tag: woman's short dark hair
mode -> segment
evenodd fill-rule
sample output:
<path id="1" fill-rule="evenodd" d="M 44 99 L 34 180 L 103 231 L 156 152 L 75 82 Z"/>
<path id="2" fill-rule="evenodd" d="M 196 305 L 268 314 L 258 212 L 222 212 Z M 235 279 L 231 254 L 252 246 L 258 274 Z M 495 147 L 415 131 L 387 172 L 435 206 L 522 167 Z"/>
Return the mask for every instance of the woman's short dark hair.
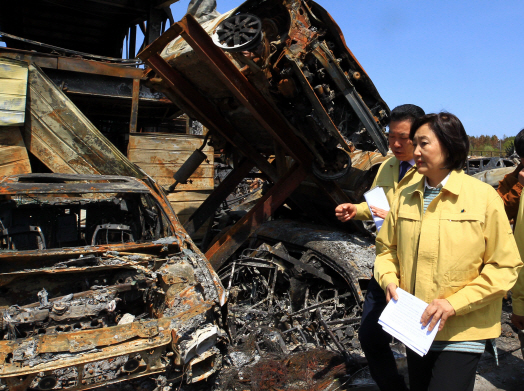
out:
<path id="1" fill-rule="evenodd" d="M 442 112 L 437 114 L 428 114 L 415 120 L 411 125 L 409 138 L 413 140 L 416 132 L 420 127 L 427 124 L 435 134 L 439 140 L 442 146 L 447 152 L 446 168 L 453 170 L 463 169 L 466 163 L 469 149 L 469 139 L 461 122 L 455 115 L 446 112 Z"/>

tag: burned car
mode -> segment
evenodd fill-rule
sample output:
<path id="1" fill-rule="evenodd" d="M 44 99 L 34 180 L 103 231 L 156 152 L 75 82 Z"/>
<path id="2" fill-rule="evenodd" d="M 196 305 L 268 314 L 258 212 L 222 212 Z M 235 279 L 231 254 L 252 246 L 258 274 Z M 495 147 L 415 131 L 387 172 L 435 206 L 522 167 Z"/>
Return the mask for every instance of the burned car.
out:
<path id="1" fill-rule="evenodd" d="M 161 373 L 163 378 L 191 383 L 207 378 L 220 367 L 221 355 L 216 346 L 222 334 L 217 313 L 224 292 L 218 276 L 181 226 L 163 193 L 152 180 L 116 176 L 59 174 L 28 174 L 0 178 L 0 280 L 2 317 L 0 324 L 0 389 L 18 390 L 85 389 Z"/>
<path id="2" fill-rule="evenodd" d="M 340 29 L 328 13 L 312 0 L 273 0 L 257 1 L 249 0 L 233 10 L 201 25 L 211 40 L 207 41 L 193 34 L 195 21 L 188 15 L 178 24 L 187 26 L 180 28 L 176 26 L 139 55 L 156 72 L 150 72 L 149 82 L 152 87 L 161 91 L 192 117 L 198 119 L 212 129 L 218 122 L 195 101 L 188 103 L 188 99 L 195 96 L 189 89 L 194 88 L 213 105 L 217 115 L 223 118 L 261 154 L 274 154 L 274 141 L 268 127 L 273 127 L 274 135 L 285 141 L 284 133 L 289 129 L 305 144 L 314 161 L 313 173 L 322 180 L 334 180 L 346 175 L 352 164 L 348 154 L 356 148 L 368 151 L 379 150 L 384 156 L 387 151 L 387 142 L 384 135 L 390 112 L 371 80 L 347 46 Z M 228 61 L 212 53 L 211 45 L 218 47 L 251 84 L 244 89 L 235 73 L 228 69 Z M 228 139 L 218 132 L 213 132 L 210 141 L 216 149 L 228 148 Z M 161 49 L 160 56 L 173 70 L 164 70 L 150 54 Z M 176 30 L 185 29 L 187 34 L 166 43 Z M 222 75 L 210 70 L 210 66 L 219 68 Z M 185 80 L 173 78 L 176 72 Z M 203 56 L 208 56 L 208 61 L 202 61 Z"/>
<path id="3" fill-rule="evenodd" d="M 230 339 L 224 359 L 224 368 L 221 372 L 218 389 L 237 390 L 322 390 L 355 384 L 355 377 L 365 361 L 357 336 L 360 323 L 364 297 L 362 292 L 371 276 L 371 270 L 375 257 L 373 238 L 331 230 L 326 228 L 283 219 L 265 223 L 231 261 L 223 266 L 218 272 L 226 291 L 228 313 L 227 328 Z"/>

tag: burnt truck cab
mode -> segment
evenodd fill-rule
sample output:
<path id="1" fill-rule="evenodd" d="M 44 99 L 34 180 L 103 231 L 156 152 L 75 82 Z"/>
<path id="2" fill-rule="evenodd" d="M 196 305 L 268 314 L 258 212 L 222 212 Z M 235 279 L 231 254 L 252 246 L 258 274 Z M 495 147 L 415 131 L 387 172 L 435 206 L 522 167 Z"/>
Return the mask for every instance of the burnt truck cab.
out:
<path id="1" fill-rule="evenodd" d="M 126 380 L 157 374 L 191 383 L 207 378 L 220 367 L 221 355 L 216 345 L 221 339 L 222 331 L 218 324 L 220 300 L 224 300 L 223 288 L 215 272 L 180 224 L 164 194 L 152 180 L 117 176 L 55 174 L 27 174 L 0 178 L 0 308 L 2 315 L 0 326 L 0 389 L 11 390 L 88 389 Z"/>

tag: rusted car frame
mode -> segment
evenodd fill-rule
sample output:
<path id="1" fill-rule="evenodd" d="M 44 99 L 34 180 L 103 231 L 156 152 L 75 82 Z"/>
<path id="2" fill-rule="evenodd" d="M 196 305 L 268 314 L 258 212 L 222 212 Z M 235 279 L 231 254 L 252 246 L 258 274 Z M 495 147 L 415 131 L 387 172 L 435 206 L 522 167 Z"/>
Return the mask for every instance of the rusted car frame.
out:
<path id="1" fill-rule="evenodd" d="M 197 382 L 210 376 L 220 367 L 221 353 L 215 346 L 222 337 L 218 307 L 225 300 L 223 288 L 216 273 L 180 225 L 163 192 L 152 182 L 129 177 L 61 174 L 29 174 L 0 178 L 0 218 L 2 222 L 0 261 L 0 288 L 3 292 L 0 350 L 0 388 L 9 390 L 46 389 L 82 390 L 160 373 L 174 381 Z M 133 227 L 132 219 L 141 221 L 142 227 Z M 90 234 L 100 239 L 91 241 Z"/>

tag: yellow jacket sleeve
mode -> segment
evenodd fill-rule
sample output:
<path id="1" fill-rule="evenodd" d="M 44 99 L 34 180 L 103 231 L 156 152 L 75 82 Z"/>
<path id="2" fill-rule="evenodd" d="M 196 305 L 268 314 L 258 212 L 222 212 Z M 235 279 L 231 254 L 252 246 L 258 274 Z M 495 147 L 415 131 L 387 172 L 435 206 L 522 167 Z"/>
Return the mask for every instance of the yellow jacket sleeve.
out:
<path id="1" fill-rule="evenodd" d="M 356 214 L 354 218 L 356 220 L 362 220 L 364 221 L 369 220 L 373 220 L 373 218 L 370 210 L 366 202 L 362 202 L 362 203 L 356 205 L 357 210 Z"/>
<path id="2" fill-rule="evenodd" d="M 524 272 L 521 268 L 517 282 L 512 289 L 512 299 L 513 313 L 520 316 L 524 316 Z M 516 225 L 514 234 L 516 243 L 520 254 L 522 259 L 524 256 L 524 203 L 521 196 L 519 204 L 519 208 L 516 221 Z"/>
<path id="3" fill-rule="evenodd" d="M 373 220 L 373 218 L 368 206 L 366 202 L 362 202 L 362 203 L 356 205 L 357 210 L 356 214 L 354 218 L 356 220 L 360 220 L 364 221 Z M 377 174 L 374 179 L 372 184 L 371 189 L 375 188 L 377 185 L 377 179 L 379 176 L 383 168 L 384 162 L 381 166 L 377 172 Z"/>
<path id="4" fill-rule="evenodd" d="M 484 257 L 484 265 L 479 275 L 464 287 L 447 298 L 455 310 L 457 315 L 462 315 L 485 306 L 494 300 L 502 298 L 505 294 L 515 283 L 522 264 L 511 228 L 502 201 L 498 195 L 487 204 L 484 227 L 485 248 Z"/>
<path id="5" fill-rule="evenodd" d="M 400 271 L 398 258 L 397 255 L 397 237 L 395 228 L 397 216 L 397 202 L 394 202 L 393 208 L 387 216 L 381 227 L 376 239 L 376 257 L 374 265 L 374 276 L 377 281 L 384 291 L 390 283 L 394 283 L 399 286 Z M 398 201 L 397 197 L 394 201 Z"/>
<path id="6" fill-rule="evenodd" d="M 521 268 L 517 282 L 512 289 L 513 294 L 512 299 L 513 313 L 520 316 L 524 316 L 524 273 Z"/>

